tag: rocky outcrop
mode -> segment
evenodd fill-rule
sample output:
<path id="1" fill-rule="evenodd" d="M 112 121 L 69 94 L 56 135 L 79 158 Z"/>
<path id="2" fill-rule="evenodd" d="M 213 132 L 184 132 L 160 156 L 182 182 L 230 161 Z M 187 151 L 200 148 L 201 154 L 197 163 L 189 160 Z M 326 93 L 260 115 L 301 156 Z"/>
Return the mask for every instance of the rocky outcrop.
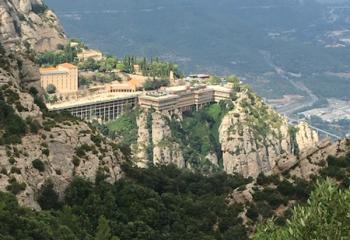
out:
<path id="1" fill-rule="evenodd" d="M 108 181 L 113 182 L 121 177 L 121 173 L 120 164 L 123 158 L 119 152 L 112 149 L 111 145 L 106 142 L 97 147 L 91 139 L 94 134 L 85 123 L 67 124 L 59 124 L 50 131 L 40 130 L 39 134 L 29 134 L 22 138 L 22 144 L 7 146 L 0 146 L 0 164 L 1 168 L 0 181 L 0 191 L 5 191 L 10 184 L 11 179 L 16 179 L 17 183 L 25 183 L 25 189 L 16 196 L 22 204 L 32 208 L 39 209 L 37 201 L 38 194 L 45 183 L 49 180 L 54 184 L 54 188 L 62 198 L 65 189 L 75 176 L 79 176 L 94 182 L 98 170 L 101 169 L 108 175 Z M 78 149 L 83 146 L 89 146 L 92 150 L 79 157 L 77 154 Z M 44 170 L 38 170 L 35 166 L 33 161 L 40 161 L 44 166 Z"/>
<path id="2" fill-rule="evenodd" d="M 148 149 L 151 147 L 152 142 L 150 138 L 150 132 L 148 127 L 147 126 L 147 113 L 141 113 L 136 120 L 137 122 L 138 134 L 137 143 L 133 147 L 136 159 L 135 160 L 137 166 L 143 168 L 148 166 L 148 165 L 151 161 L 148 157 L 147 153 Z"/>
<path id="3" fill-rule="evenodd" d="M 328 139 L 326 139 L 307 149 L 301 154 L 299 158 L 296 162 L 292 167 L 288 168 L 290 174 L 301 178 L 308 179 L 313 175 L 317 175 L 320 170 L 328 164 L 326 160 L 328 156 L 332 156 L 337 157 L 345 156 L 349 152 L 350 148 L 350 139 L 345 139 L 336 141 L 335 143 Z"/>
<path id="4" fill-rule="evenodd" d="M 250 183 L 245 186 L 245 189 L 241 190 L 242 189 L 236 189 L 230 194 L 226 198 L 229 204 L 244 204 L 249 203 L 253 200 L 253 196 L 254 190 L 253 192 L 254 183 Z"/>
<path id="5" fill-rule="evenodd" d="M 224 170 L 228 173 L 239 173 L 246 177 L 250 176 L 256 177 L 262 172 L 266 174 L 272 173 L 275 168 L 276 170 L 277 163 L 287 168 L 295 164 L 300 154 L 311 146 L 315 146 L 319 140 L 317 133 L 309 128 L 306 123 L 302 123 L 295 127 L 289 126 L 287 119 L 281 116 L 274 110 L 269 107 L 258 97 L 248 91 L 239 92 L 235 104 L 235 108 L 224 117 L 219 130 L 220 141 L 223 154 L 223 164 Z M 285 159 L 285 162 L 281 162 L 280 159 Z"/>
<path id="6" fill-rule="evenodd" d="M 20 117 L 26 125 L 26 131 L 21 138 L 21 144 L 13 144 L 0 145 L 0 191 L 11 191 L 17 194 L 20 203 L 32 208 L 40 209 L 37 200 L 42 187 L 46 182 L 51 181 L 59 196 L 63 198 L 64 190 L 76 175 L 94 182 L 98 170 L 106 175 L 108 181 L 113 182 L 122 176 L 120 165 L 125 159 L 116 146 L 109 140 L 103 137 L 86 123 L 74 119 L 54 118 L 43 114 L 31 95 L 20 88 L 27 79 L 35 79 L 35 72 L 39 69 L 27 59 L 20 55 L 16 55 L 6 52 L 0 53 L 5 63 L 0 67 L 0 99 L 13 109 L 16 115 Z M 5 134 L 1 126 L 0 131 L 0 138 Z M 24 63 L 28 66 L 25 69 Z M 1 114 L 7 114 L 0 111 Z M 1 121 L 2 124 L 7 124 Z"/>
<path id="7" fill-rule="evenodd" d="M 29 50 L 29 46 L 36 51 L 52 50 L 57 48 L 58 44 L 65 44 L 66 40 L 66 37 L 56 15 L 50 10 L 46 6 L 41 0 L 0 0 L 0 41 L 7 47 L 13 49 Z"/>
<path id="8" fill-rule="evenodd" d="M 172 163 L 181 168 L 185 167 L 185 163 L 180 145 L 172 140 L 171 130 L 168 123 L 171 117 L 168 112 L 163 112 L 143 111 L 139 116 L 137 120 L 138 134 L 137 148 L 136 152 L 137 164 L 140 167 L 145 167 L 150 164 L 159 165 Z"/>
<path id="9" fill-rule="evenodd" d="M 179 144 L 171 141 L 171 130 L 168 124 L 167 119 L 171 119 L 171 116 L 167 114 L 163 114 L 155 111 L 152 115 L 152 131 L 153 153 L 153 162 L 155 165 L 162 164 L 168 164 L 172 163 L 181 168 L 185 167 L 185 162 Z"/>
<path id="10" fill-rule="evenodd" d="M 287 120 L 266 104 L 257 96 L 248 90 L 237 91 L 237 98 L 233 101 L 234 109 L 226 113 L 221 122 L 219 129 L 219 141 L 221 145 L 222 154 L 222 164 L 219 158 L 215 153 L 209 153 L 204 159 L 219 168 L 221 163 L 224 171 L 230 174 L 238 173 L 246 177 L 256 177 L 261 173 L 269 174 L 280 173 L 292 168 L 304 158 L 306 153 L 316 146 L 319 141 L 318 134 L 308 126 L 307 122 L 301 122 L 296 126 L 291 126 Z M 183 155 L 183 145 L 179 145 L 172 135 L 169 122 L 175 118 L 166 112 L 145 111 L 139 115 L 137 120 L 138 134 L 138 139 L 137 143 L 134 147 L 138 166 L 145 167 L 149 164 L 166 164 L 173 163 L 179 167 L 196 168 L 185 162 Z M 182 113 L 177 113 L 177 121 L 182 122 Z"/>

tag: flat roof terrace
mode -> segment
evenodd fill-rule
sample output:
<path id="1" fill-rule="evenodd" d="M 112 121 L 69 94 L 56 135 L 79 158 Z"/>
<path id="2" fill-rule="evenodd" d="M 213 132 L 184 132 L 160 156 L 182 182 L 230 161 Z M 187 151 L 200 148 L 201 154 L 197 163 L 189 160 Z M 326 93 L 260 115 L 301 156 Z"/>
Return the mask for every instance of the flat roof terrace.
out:
<path id="1" fill-rule="evenodd" d="M 115 93 L 104 93 L 92 95 L 75 99 L 68 101 L 57 103 L 51 104 L 47 103 L 47 108 L 51 111 L 59 110 L 63 110 L 76 107 L 80 107 L 87 106 L 95 104 L 112 102 L 118 100 L 122 100 L 134 98 L 138 98 L 138 96 L 143 92 L 127 92 L 123 93 L 117 92 Z"/>

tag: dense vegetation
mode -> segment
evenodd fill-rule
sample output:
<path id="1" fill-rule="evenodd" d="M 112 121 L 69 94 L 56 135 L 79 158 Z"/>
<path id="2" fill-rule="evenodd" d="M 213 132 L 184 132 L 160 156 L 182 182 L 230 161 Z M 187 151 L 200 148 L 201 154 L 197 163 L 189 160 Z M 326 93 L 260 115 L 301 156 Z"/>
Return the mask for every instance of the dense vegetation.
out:
<path id="1" fill-rule="evenodd" d="M 255 183 L 253 203 L 246 205 L 236 204 L 228 205 L 227 196 L 233 189 L 243 190 L 251 180 L 222 173 L 212 175 L 208 177 L 172 166 L 151 167 L 147 169 L 134 168 L 127 164 L 123 166 L 125 177 L 114 184 L 105 182 L 105 175 L 99 172 L 95 184 L 76 177 L 66 190 L 64 200 L 60 201 L 50 181 L 46 182 L 39 193 L 38 200 L 44 211 L 38 212 L 19 207 L 14 196 L 0 192 L 0 238 L 9 240 L 18 239 L 56 239 L 114 239 L 126 240 L 131 239 L 149 240 L 158 239 L 199 239 L 217 240 L 248 239 L 248 229 L 259 222 L 261 223 L 254 238 L 258 240 L 301 239 L 347 239 L 350 233 L 348 213 L 350 209 L 350 193 L 348 181 L 350 174 L 350 155 L 340 158 L 328 157 L 328 165 L 320 176 L 334 176 L 331 169 L 335 169 L 346 174 L 335 176 L 338 183 L 314 179 L 309 183 L 295 178 L 260 175 Z M 285 211 L 282 218 L 281 212 L 276 210 L 280 204 L 286 206 L 287 202 L 302 203 L 293 209 Z M 246 207 L 248 220 L 244 226 L 239 215 Z M 272 216 L 277 216 L 277 211 L 280 217 L 265 221 Z M 257 207 L 252 209 L 253 204 Z"/>
<path id="2" fill-rule="evenodd" d="M 286 225 L 281 227 L 270 221 L 266 224 L 260 227 L 254 238 L 256 240 L 287 240 L 302 239 L 306 240 L 319 239 L 336 239 L 334 240 L 348 239 L 350 235 L 349 215 L 350 209 L 350 189 L 346 189 L 345 191 L 339 190 L 334 182 L 329 180 L 318 184 L 316 190 L 311 194 L 310 198 L 305 206 L 299 206 L 292 211 L 292 216 Z"/>
<path id="3" fill-rule="evenodd" d="M 172 118 L 169 122 L 173 138 L 172 141 L 180 143 L 183 151 L 185 160 L 197 169 L 205 172 L 213 169 L 210 168 L 213 167 L 206 158 L 210 154 L 215 154 L 218 158 L 220 166 L 221 164 L 221 147 L 219 141 L 219 127 L 224 116 L 227 112 L 233 108 L 232 102 L 223 102 L 223 101 L 218 104 L 212 104 L 198 111 L 191 111 L 184 113 L 183 121 L 181 124 L 176 118 Z"/>
<path id="4" fill-rule="evenodd" d="M 54 51 L 47 51 L 40 53 L 39 52 L 36 56 L 35 62 L 40 65 L 43 66 L 55 66 L 59 64 L 67 62 L 69 63 L 73 63 L 76 61 L 77 55 L 77 50 L 74 48 L 70 47 L 70 45 L 65 45 L 67 46 L 62 46 L 60 50 Z"/>
<path id="5" fill-rule="evenodd" d="M 14 90 L 10 89 L 9 85 L 3 85 L 0 89 L 0 145 L 6 144 L 21 143 L 21 137 L 25 134 L 27 130 L 27 126 L 25 121 L 20 117 L 17 114 L 12 106 L 12 105 L 16 105 L 18 111 L 24 110 L 24 107 L 20 104 L 19 100 L 19 96 Z"/>
<path id="6" fill-rule="evenodd" d="M 258 220 L 264 219 L 275 216 L 275 225 L 285 225 L 288 219 L 291 215 L 291 211 L 287 209 L 281 211 L 280 207 L 283 206 L 292 206 L 298 203 L 305 203 L 309 198 L 311 193 L 314 189 L 320 179 L 324 179 L 329 178 L 335 180 L 340 188 L 344 188 L 346 189 L 350 187 L 350 155 L 349 152 L 346 156 L 337 158 L 331 156 L 319 164 L 323 168 L 318 175 L 313 176 L 309 182 L 302 179 L 286 175 L 282 178 L 279 176 L 265 176 L 261 173 L 258 177 L 254 189 L 253 199 L 254 201 L 247 205 L 247 217 L 251 219 L 253 225 Z M 350 141 L 347 145 L 350 146 Z"/>
<path id="7" fill-rule="evenodd" d="M 181 72 L 179 70 L 177 65 L 164 61 L 162 61 L 158 58 L 152 58 L 148 59 L 144 57 L 145 58 L 140 58 L 133 56 L 126 56 L 121 63 L 122 69 L 124 71 L 130 73 L 138 73 L 136 72 L 138 69 L 133 68 L 136 65 L 140 66 L 139 67 L 139 71 L 145 76 L 155 77 L 168 78 L 171 70 L 172 71 L 173 71 L 175 75 L 180 76 L 181 76 Z"/>
<path id="8" fill-rule="evenodd" d="M 165 87 L 169 85 L 170 84 L 169 80 L 165 79 L 159 79 L 161 80 L 155 79 L 151 80 L 151 79 L 147 80 L 146 80 L 143 86 L 144 90 L 148 91 L 151 90 L 156 90 L 162 87 Z"/>
<path id="9" fill-rule="evenodd" d="M 232 189 L 242 186 L 248 182 L 240 177 L 223 174 L 219 174 L 208 177 L 178 169 L 173 166 L 145 169 L 137 169 L 127 166 L 123 167 L 127 177 L 112 185 L 105 182 L 102 174 L 98 175 L 95 185 L 77 177 L 68 188 L 63 202 L 58 202 L 57 197 L 49 183 L 41 193 L 40 202 L 47 211 L 35 212 L 19 207 L 16 202 L 15 198 L 7 194 L 2 193 L 0 199 L 0 235 L 2 239 L 39 239 L 109 239 L 113 236 L 122 239 L 158 240 L 184 239 L 194 240 L 213 239 L 227 240 L 236 239 L 247 239 L 246 231 L 238 214 L 243 208 L 239 205 L 227 205 L 225 200 L 226 196 Z"/>
<path id="10" fill-rule="evenodd" d="M 112 139 L 116 139 L 121 140 L 118 146 L 122 149 L 123 153 L 127 155 L 131 155 L 131 146 L 137 142 L 137 137 L 138 131 L 136 121 L 138 113 L 139 115 L 139 111 L 140 110 L 137 109 L 124 113 L 120 118 L 107 124 L 107 128 L 103 128 L 103 126 L 100 127 L 100 129 L 104 135 L 111 137 Z"/>
<path id="11" fill-rule="evenodd" d="M 42 66 L 54 66 L 61 63 L 67 62 L 77 64 L 79 64 L 79 68 L 83 70 L 106 72 L 110 72 L 114 70 L 119 70 L 128 73 L 141 73 L 146 76 L 155 77 L 169 77 L 170 71 L 173 71 L 175 75 L 181 76 L 177 65 L 168 62 L 162 61 L 157 58 L 140 58 L 133 56 L 125 56 L 122 60 L 110 55 L 105 56 L 102 60 L 96 60 L 92 58 L 85 59 L 84 61 L 79 62 L 78 55 L 77 54 L 88 48 L 79 40 L 72 39 L 67 45 L 58 45 L 58 50 L 52 51 L 47 51 L 37 54 L 35 59 L 36 63 Z M 77 46 L 71 46 L 71 42 L 77 43 Z M 134 69 L 137 64 L 140 69 Z M 1 47 L 0 49 L 0 55 L 1 53 Z"/>
<path id="12" fill-rule="evenodd" d="M 0 64 L 1 68 L 6 69 L 8 69 L 9 65 L 9 63 L 6 57 L 6 51 L 4 47 L 0 41 Z"/>
<path id="13" fill-rule="evenodd" d="M 184 153 L 185 160 L 192 165 L 195 169 L 206 173 L 218 170 L 207 159 L 208 154 L 214 154 L 217 156 L 220 166 L 222 164 L 221 147 L 219 141 L 219 132 L 218 130 L 222 119 L 227 112 L 233 108 L 232 102 L 225 102 L 223 101 L 218 104 L 211 104 L 198 111 L 189 111 L 184 113 L 183 121 L 179 122 L 176 115 L 172 116 L 171 119 L 166 118 L 167 123 L 170 127 L 172 135 L 171 139 L 164 139 L 161 144 L 171 144 L 174 142 L 179 143 Z M 137 142 L 137 127 L 136 120 L 139 110 L 137 109 L 126 113 L 116 120 L 107 124 L 107 129 L 101 126 L 100 129 L 104 135 L 120 140 L 119 146 L 124 148 L 122 149 L 130 154 L 131 151 L 131 145 Z M 151 130 L 152 119 L 148 117 L 147 120 L 149 130 Z M 150 146 L 148 151 L 151 151 L 152 146 Z M 154 155 L 150 152 L 149 156 Z"/>

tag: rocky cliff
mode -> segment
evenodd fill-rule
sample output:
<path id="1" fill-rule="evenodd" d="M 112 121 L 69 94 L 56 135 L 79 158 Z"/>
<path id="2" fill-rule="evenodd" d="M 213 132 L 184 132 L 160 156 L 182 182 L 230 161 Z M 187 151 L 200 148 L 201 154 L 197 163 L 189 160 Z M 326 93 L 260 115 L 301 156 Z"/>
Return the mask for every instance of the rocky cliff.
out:
<path id="1" fill-rule="evenodd" d="M 225 171 L 229 173 L 239 173 L 246 177 L 251 176 L 256 177 L 261 172 L 268 174 L 278 169 L 278 162 L 282 159 L 287 159 L 287 163 L 293 164 L 305 150 L 311 147 L 316 146 L 319 140 L 316 132 L 309 128 L 307 124 L 303 122 L 296 126 L 290 126 L 287 119 L 281 116 L 274 110 L 265 104 L 259 97 L 248 91 L 244 91 L 237 94 L 237 98 L 235 101 L 235 108 L 226 115 L 223 120 L 219 129 L 220 141 L 223 154 L 223 166 Z"/>
<path id="2" fill-rule="evenodd" d="M 45 107 L 40 100 L 40 95 L 35 87 L 39 81 L 38 68 L 26 56 L 19 51 L 14 52 L 5 50 L 0 41 L 0 191 L 10 191 L 16 195 L 21 203 L 32 208 L 40 209 L 37 201 L 43 186 L 49 182 L 53 183 L 54 190 L 62 197 L 65 189 L 75 176 L 79 176 L 94 181 L 98 172 L 106 176 L 108 181 L 113 182 L 122 176 L 120 168 L 121 163 L 125 160 L 117 147 L 109 140 L 101 136 L 99 132 L 86 123 L 69 116 L 51 114 L 45 111 Z M 21 86 L 28 85 L 29 92 Z"/>
<path id="3" fill-rule="evenodd" d="M 59 44 L 64 44 L 66 41 L 66 37 L 56 15 L 44 4 L 42 0 L 0 0 L 0 40 L 7 48 L 17 49 L 19 48 L 29 50 L 30 47 L 36 51 L 40 51 L 56 49 Z"/>
<path id="4" fill-rule="evenodd" d="M 150 111 L 141 113 L 137 120 L 138 140 L 134 150 L 138 166 L 145 167 L 150 163 L 157 164 L 167 164 L 172 163 L 180 167 L 185 167 L 195 169 L 202 166 L 204 162 L 209 163 L 209 168 L 217 166 L 222 168 L 226 172 L 230 174 L 237 173 L 247 177 L 256 177 L 261 173 L 269 174 L 282 172 L 293 167 L 297 163 L 306 158 L 306 153 L 318 146 L 319 139 L 317 133 L 309 127 L 306 122 L 301 122 L 295 126 L 289 125 L 288 120 L 264 103 L 260 98 L 247 89 L 237 92 L 234 100 L 225 104 L 232 106 L 229 110 L 222 108 L 225 112 L 222 119 L 216 118 L 206 121 L 209 110 L 201 110 L 205 117 L 192 120 L 187 125 L 209 125 L 214 121 L 218 121 L 218 129 L 212 128 L 202 131 L 202 138 L 192 138 L 188 135 L 195 135 L 198 128 L 186 129 L 183 122 L 187 118 L 179 112 L 171 116 L 166 112 L 158 112 Z M 206 145 L 205 139 L 214 139 L 213 135 L 209 135 L 208 131 L 217 131 L 218 141 L 221 151 L 215 153 L 215 148 L 209 145 L 210 150 L 199 152 L 192 149 L 200 145 Z M 181 136 L 170 129 L 178 122 L 178 131 L 184 132 Z M 184 152 L 190 152 L 190 155 L 185 155 Z M 193 162 L 193 158 L 197 158 L 197 162 Z M 190 142 L 194 140 L 196 144 Z"/>
<path id="5" fill-rule="evenodd" d="M 138 138 L 136 147 L 135 151 L 136 155 L 136 162 L 139 167 L 145 167 L 150 164 L 158 165 L 161 164 L 168 164 L 172 163 L 176 165 L 181 168 L 185 167 L 185 163 L 182 151 L 179 143 L 172 141 L 173 137 L 172 138 L 171 130 L 169 125 L 169 121 L 172 117 L 169 113 L 165 112 L 144 111 L 140 113 L 137 119 L 138 134 Z M 176 116 L 181 116 L 181 114 L 177 112 Z"/>

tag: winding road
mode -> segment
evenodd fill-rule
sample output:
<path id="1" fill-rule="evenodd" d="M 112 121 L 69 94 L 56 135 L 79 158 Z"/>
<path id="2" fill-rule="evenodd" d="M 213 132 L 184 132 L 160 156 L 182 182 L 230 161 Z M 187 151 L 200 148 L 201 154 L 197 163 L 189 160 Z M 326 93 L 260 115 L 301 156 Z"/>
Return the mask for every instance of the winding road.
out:
<path id="1" fill-rule="evenodd" d="M 272 60 L 271 53 L 267 51 L 260 51 L 265 60 L 274 70 L 281 78 L 287 81 L 293 86 L 297 89 L 301 91 L 306 93 L 306 98 L 304 102 L 302 103 L 299 102 L 297 103 L 286 104 L 286 105 L 278 109 L 279 111 L 287 116 L 291 116 L 292 114 L 297 112 L 307 107 L 310 107 L 314 105 L 319 99 L 316 95 L 301 82 L 297 82 L 293 80 L 289 77 L 289 73 L 282 68 L 275 64 Z"/>
<path id="2" fill-rule="evenodd" d="M 278 66 L 272 61 L 271 53 L 264 51 L 259 51 L 263 56 L 265 60 L 274 70 L 281 78 L 289 82 L 293 86 L 297 89 L 301 91 L 306 93 L 305 99 L 303 103 L 297 102 L 299 103 L 295 103 L 287 104 L 279 108 L 278 111 L 283 114 L 287 116 L 290 122 L 290 123 L 303 121 L 308 123 L 309 126 L 316 131 L 334 139 L 341 139 L 341 137 L 329 132 L 319 128 L 311 125 L 306 119 L 300 119 L 298 120 L 293 118 L 293 114 L 294 114 L 307 107 L 313 106 L 319 99 L 314 93 L 301 82 L 297 82 L 293 80 L 289 77 L 289 73 Z"/>

